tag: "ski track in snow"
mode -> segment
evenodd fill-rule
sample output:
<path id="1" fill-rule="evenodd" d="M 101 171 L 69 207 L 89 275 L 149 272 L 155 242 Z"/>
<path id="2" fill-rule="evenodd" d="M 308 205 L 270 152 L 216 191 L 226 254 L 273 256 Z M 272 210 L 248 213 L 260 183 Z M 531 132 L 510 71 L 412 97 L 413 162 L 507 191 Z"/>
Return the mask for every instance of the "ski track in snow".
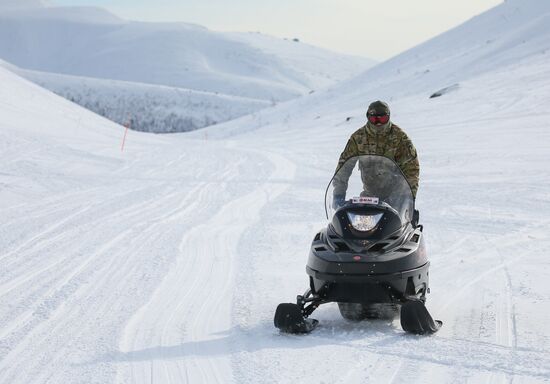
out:
<path id="1" fill-rule="evenodd" d="M 267 155 L 276 167 L 273 174 L 262 183 L 258 183 L 245 196 L 237 196 L 225 204 L 222 209 L 205 222 L 188 232 L 180 243 L 178 261 L 148 303 L 132 319 L 125 332 L 121 347 L 124 352 L 115 355 L 115 361 L 130 362 L 124 371 L 119 371 L 118 382 L 197 382 L 220 383 L 227 382 L 231 376 L 231 361 L 223 354 L 217 357 L 223 347 L 223 341 L 218 346 L 218 341 L 229 329 L 235 267 L 234 260 L 241 232 L 257 220 L 258 211 L 289 186 L 285 183 L 271 184 L 271 180 L 291 180 L 294 167 L 292 163 L 274 155 Z M 249 164 L 254 156 L 267 156 L 256 152 L 250 156 Z M 139 349 L 149 345 L 158 345 L 154 348 Z"/>
<path id="2" fill-rule="evenodd" d="M 445 324 L 437 334 L 427 337 L 406 335 L 397 321 L 350 322 L 342 319 L 335 304 L 322 305 L 313 315 L 321 324 L 310 336 L 280 334 L 272 324 L 277 303 L 292 301 L 309 286 L 304 268 L 312 237 L 325 223 L 323 201 L 325 188 L 348 137 L 364 120 L 364 106 L 347 106 L 357 95 L 355 87 L 339 89 L 340 96 L 317 93 L 303 100 L 197 134 L 159 137 L 130 132 L 124 153 L 120 152 L 121 129 L 0 70 L 0 161 L 0 383 L 403 383 L 550 383 L 550 289 L 548 282 L 550 238 L 550 153 L 548 63 L 545 51 L 523 62 L 498 69 L 461 83 L 456 91 L 429 101 L 426 93 L 391 100 L 392 117 L 409 132 L 420 154 L 421 180 L 418 202 L 431 264 L 428 309 Z M 412 79 L 422 82 L 427 72 Z M 521 3 L 508 0 L 506 8 Z"/>
<path id="3" fill-rule="evenodd" d="M 542 219 L 499 233 L 499 210 L 483 208 L 483 196 L 467 209 L 449 204 L 442 193 L 425 212 L 426 236 L 432 258 L 432 291 L 427 304 L 435 316 L 446 322 L 440 333 L 426 338 L 404 335 L 396 322 L 353 323 L 342 320 L 335 305 L 322 306 L 315 314 L 322 326 L 309 336 L 281 335 L 272 326 L 272 315 L 278 302 L 291 300 L 308 286 L 304 266 L 311 237 L 323 223 L 322 201 L 326 170 L 333 168 L 338 148 L 311 130 L 295 132 L 290 148 L 283 132 L 268 139 L 259 131 L 240 141 L 206 142 L 189 146 L 184 138 L 175 140 L 179 144 L 163 148 L 163 157 L 151 164 L 135 159 L 120 164 L 107 179 L 89 180 L 75 189 L 50 186 L 56 192 L 44 199 L 1 209 L 8 220 L 0 224 L 3 248 L 0 257 L 0 304 L 9 310 L 0 311 L 0 382 L 82 382 L 154 383 L 297 382 L 351 383 L 378 382 L 546 382 L 550 380 L 550 352 L 547 347 L 548 334 L 532 335 L 525 331 L 533 326 L 528 314 L 522 316 L 517 304 L 526 305 L 513 269 L 518 261 L 525 262 L 529 276 L 538 276 L 528 264 L 541 262 L 542 250 L 550 246 L 545 231 L 550 222 Z M 334 153 L 306 155 L 300 151 L 309 146 L 323 148 L 330 146 Z M 61 185 L 75 185 L 83 180 L 77 176 L 66 176 Z M 430 188 L 446 190 L 445 178 Z M 472 178 L 462 191 L 476 187 L 478 180 Z M 523 222 L 525 218 L 514 211 L 514 221 Z M 47 158 L 47 151 L 34 156 Z M 17 159 L 12 166 L 26 164 Z M 185 146 L 184 155 L 177 145 Z"/>
<path id="4" fill-rule="evenodd" d="M 114 281 L 123 282 L 130 266 L 127 263 L 137 245 L 132 238 L 143 224 L 141 220 L 144 214 L 155 212 L 161 207 L 157 197 L 138 204 L 126 204 L 122 210 L 108 207 L 111 212 L 105 215 L 98 215 L 98 210 L 92 212 L 93 218 L 87 226 L 110 225 L 124 229 L 112 238 L 104 242 L 94 241 L 99 247 L 85 249 L 82 253 L 66 252 L 66 248 L 58 244 L 72 245 L 79 242 L 84 232 L 78 228 L 87 227 L 85 221 L 81 220 L 76 227 L 68 226 L 59 230 L 59 234 L 52 236 L 49 230 L 40 233 L 23 244 L 28 245 L 26 253 L 18 252 L 18 258 L 26 256 L 28 260 L 39 258 L 31 272 L 11 281 L 9 285 L 1 285 L 0 296 L 4 295 L 26 283 L 18 292 L 19 301 L 15 310 L 10 314 L 19 313 L 9 336 L 2 339 L 9 344 L 17 342 L 17 348 L 11 350 L 9 356 L 2 361 L 1 370 L 7 378 L 13 378 L 21 374 L 21 369 L 16 362 L 27 347 L 38 352 L 54 342 L 61 351 L 70 345 L 63 345 L 67 340 L 57 335 L 60 340 L 50 340 L 49 336 L 53 323 L 57 329 L 66 323 L 65 337 L 77 337 L 80 327 L 85 328 L 85 324 L 92 319 L 101 321 L 101 316 L 105 314 L 105 321 L 110 318 L 105 313 L 102 302 L 96 299 L 91 302 L 85 300 L 87 308 L 80 309 L 84 314 L 74 314 L 64 310 L 65 302 L 70 298 L 77 304 L 80 298 L 93 297 L 106 298 L 108 293 L 97 292 L 98 289 L 109 290 L 117 287 Z M 48 371 L 37 361 L 23 359 L 25 366 L 24 372 L 35 374 Z M 148 237 L 157 241 L 158 234 L 150 231 L 156 227 L 150 226 L 144 233 L 140 231 L 143 240 Z M 161 201 L 165 202 L 174 199 L 176 193 L 167 194 Z M 39 257 L 45 253 L 54 255 L 53 261 Z M 155 219 L 162 221 L 169 215 L 164 214 Z M 173 200 L 166 208 L 174 209 Z M 68 221 L 76 215 L 70 215 L 64 221 Z M 55 365 L 55 358 L 47 363 Z M 60 357 L 66 359 L 65 355 L 60 353 Z"/>
<path id="5" fill-rule="evenodd" d="M 155 258 L 172 259 L 173 248 L 164 249 L 163 243 L 173 243 L 176 235 L 183 236 L 177 253 L 191 258 L 177 262 L 177 267 L 164 279 L 167 283 L 169 303 L 161 302 L 163 323 L 158 337 L 162 342 L 167 335 L 181 332 L 181 315 L 185 318 L 189 311 L 188 304 L 197 311 L 186 326 L 194 332 L 190 335 L 203 336 L 214 324 L 202 324 L 212 310 L 225 306 L 228 312 L 231 305 L 231 298 L 215 295 L 213 291 L 203 289 L 211 273 L 215 278 L 211 285 L 220 282 L 223 294 L 231 293 L 232 275 L 230 267 L 231 255 L 225 255 L 227 244 L 238 241 L 239 226 L 229 225 L 239 217 L 245 227 L 254 216 L 254 211 L 271 198 L 266 186 L 259 184 L 245 196 L 239 196 L 229 183 L 239 176 L 244 163 L 257 164 L 238 152 L 238 161 L 226 161 L 216 174 L 208 175 L 212 182 L 201 182 L 191 188 L 181 184 L 154 182 L 146 187 L 135 188 L 134 182 L 122 193 L 115 193 L 105 200 L 106 191 L 90 190 L 47 200 L 42 204 L 29 205 L 27 215 L 20 210 L 12 213 L 18 217 L 2 228 L 2 233 L 9 234 L 13 226 L 34 228 L 2 253 L 1 260 L 5 267 L 0 274 L 0 300 L 13 309 L 2 316 L 0 373 L 3 382 L 25 378 L 40 381 L 56 381 L 71 380 L 71 372 L 88 363 L 71 355 L 68 370 L 55 368 L 67 363 L 68 350 L 74 349 L 70 341 L 91 336 L 98 322 L 119 326 L 113 316 L 122 316 L 124 312 L 117 314 L 113 309 L 124 309 L 124 301 L 132 299 L 128 288 L 147 281 L 147 269 L 141 264 L 147 256 L 151 268 L 155 267 Z M 203 380 L 217 374 L 213 365 L 206 360 L 205 366 L 196 370 Z M 104 382 L 112 372 L 112 368 L 100 372 L 106 375 L 80 376 L 95 382 Z M 177 363 L 172 371 L 168 364 L 163 364 L 168 380 L 173 375 L 180 381 Z M 191 224 L 198 219 L 212 216 L 210 220 L 196 227 Z M 193 378 L 192 368 L 198 363 L 192 362 L 184 369 L 191 371 L 185 376 Z M 55 350 L 55 354 L 46 359 L 39 351 Z M 196 240 L 206 247 L 189 252 Z M 95 204 L 83 204 L 83 201 L 95 201 L 94 192 L 101 200 Z M 216 378 L 219 383 L 224 381 L 226 370 Z M 228 232 L 222 236 L 214 230 L 224 228 Z M 94 232 L 98 225 L 111 230 Z M 123 293 L 122 297 L 109 297 L 109 293 Z M 112 343 L 98 344 L 99 351 Z M 196 297 L 196 301 L 188 300 L 189 293 Z M 23 359 L 31 351 L 34 358 Z M 215 264 L 218 269 L 207 272 Z M 116 336 L 108 333 L 103 338 Z M 212 249 L 218 251 L 211 256 Z M 187 286 L 180 284 L 189 281 Z M 226 201 L 230 197 L 234 202 Z"/>

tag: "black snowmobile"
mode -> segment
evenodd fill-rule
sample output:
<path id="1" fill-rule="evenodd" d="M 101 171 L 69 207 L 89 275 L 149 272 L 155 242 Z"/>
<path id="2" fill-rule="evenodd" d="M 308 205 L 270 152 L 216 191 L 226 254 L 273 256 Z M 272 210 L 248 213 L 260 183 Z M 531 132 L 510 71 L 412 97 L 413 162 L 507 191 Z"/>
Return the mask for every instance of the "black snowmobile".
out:
<path id="1" fill-rule="evenodd" d="M 346 163 L 338 169 L 326 190 L 324 205 L 329 225 L 314 236 L 306 268 L 309 279 L 309 289 L 302 295 L 297 296 L 297 303 L 279 303 L 274 318 L 274 325 L 285 333 L 308 333 L 316 327 L 319 321 L 308 318 L 319 305 L 337 301 L 342 317 L 356 321 L 371 318 L 392 318 L 400 312 L 401 327 L 407 332 L 418 334 L 430 334 L 436 332 L 443 323 L 432 318 L 424 305 L 429 288 L 429 263 L 426 253 L 418 212 L 414 207 L 414 198 L 409 184 L 397 164 L 391 159 L 376 155 L 365 155 L 348 159 Z M 341 191 L 352 197 L 346 200 Z"/>

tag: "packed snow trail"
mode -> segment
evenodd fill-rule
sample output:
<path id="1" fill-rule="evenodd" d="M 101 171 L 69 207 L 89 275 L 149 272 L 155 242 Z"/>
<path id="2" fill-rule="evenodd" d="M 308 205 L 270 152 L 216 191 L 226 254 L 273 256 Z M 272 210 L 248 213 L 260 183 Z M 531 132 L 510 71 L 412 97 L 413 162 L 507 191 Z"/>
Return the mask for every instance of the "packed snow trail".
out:
<path id="1" fill-rule="evenodd" d="M 135 349 L 143 336 L 149 346 L 158 342 L 158 348 L 189 338 L 198 340 L 229 327 L 234 279 L 232 262 L 240 231 L 253 223 L 257 211 L 271 199 L 288 187 L 287 178 L 292 178 L 293 165 L 283 159 L 275 164 L 270 158 L 256 152 L 230 148 L 216 143 L 209 146 L 217 156 L 208 161 L 198 160 L 193 166 L 193 177 L 180 181 L 176 164 L 163 175 L 166 157 L 153 167 L 139 162 L 123 169 L 124 177 L 116 173 L 100 182 L 106 186 L 81 190 L 66 179 L 69 188 L 76 188 L 74 194 L 63 193 L 40 202 L 4 211 L 9 219 L 1 230 L 11 244 L 2 254 L 2 271 L 0 282 L 0 301 L 12 310 L 2 314 L 2 344 L 0 369 L 2 382 L 70 382 L 76 377 L 85 382 L 110 382 L 124 357 L 115 355 L 118 337 L 130 321 L 124 339 Z M 224 382 L 231 373 L 229 365 L 203 358 L 202 361 L 161 363 L 159 371 L 142 377 L 139 361 L 130 367 L 135 380 L 152 375 L 166 381 L 213 381 Z M 205 159 L 204 153 L 197 152 L 196 159 Z M 19 232 L 22 239 L 10 241 Z M 156 292 L 147 304 L 142 301 Z M 146 328 L 150 321 L 155 326 L 153 330 Z M 188 157 L 193 151 L 186 149 Z"/>
<path id="2" fill-rule="evenodd" d="M 382 382 L 521 382 L 534 383 L 550 381 L 550 335 L 545 325 L 549 320 L 550 288 L 545 284 L 548 268 L 550 191 L 550 174 L 546 165 L 550 159 L 550 132 L 544 128 L 550 116 L 541 107 L 550 96 L 550 87 L 542 81 L 529 93 L 509 80 L 512 71 L 518 84 L 525 84 L 526 79 L 549 74 L 542 57 L 531 64 L 479 77 L 462 86 L 468 96 L 457 95 L 437 100 L 416 97 L 391 103 L 397 119 L 408 130 L 420 152 L 422 179 L 418 202 L 432 264 L 430 273 L 432 293 L 428 297 L 428 306 L 435 317 L 446 323 L 438 334 L 425 338 L 404 335 L 397 325 L 380 321 L 351 323 L 342 319 L 335 305 L 322 306 L 312 315 L 322 323 L 314 333 L 305 337 L 282 335 L 272 327 L 272 315 L 278 302 L 291 301 L 308 287 L 304 267 L 311 238 L 323 225 L 323 190 L 349 135 L 358 124 L 346 121 L 346 116 L 362 116 L 364 110 L 354 110 L 318 117 L 301 114 L 303 106 L 291 106 L 278 112 L 283 116 L 297 116 L 291 119 L 269 115 L 275 121 L 241 137 L 242 143 L 261 143 L 296 163 L 296 183 L 264 211 L 259 226 L 249 228 L 241 245 L 240 256 L 249 268 L 240 272 L 234 311 L 235 327 L 227 339 L 235 343 L 233 349 L 234 375 L 241 382 L 336 382 L 345 383 Z M 251 287 L 268 295 L 248 295 Z M 514 114 L 518 102 L 525 112 Z M 510 99 L 509 94 L 522 94 L 521 98 Z M 227 132 L 235 132 L 235 125 L 228 125 Z M 478 102 L 489 97 L 491 104 Z"/>
<path id="3" fill-rule="evenodd" d="M 231 362 L 228 355 L 222 352 L 230 349 L 229 343 L 224 343 L 221 336 L 230 332 L 232 303 L 239 298 L 233 298 L 236 268 L 235 263 L 241 234 L 246 228 L 257 224 L 260 210 L 289 187 L 294 173 L 294 165 L 283 158 L 267 154 L 267 158 L 275 168 L 273 172 L 264 183 L 250 182 L 250 188 L 245 195 L 235 197 L 214 214 L 195 212 L 194 216 L 203 216 L 205 220 L 185 234 L 178 248 L 178 259 L 151 299 L 131 320 L 122 339 L 122 352 L 114 356 L 116 361 L 130 363 L 125 371 L 119 370 L 118 382 L 197 382 L 220 383 L 227 382 L 232 376 Z M 249 153 L 248 164 L 257 164 L 257 158 L 266 157 L 266 153 L 252 152 L 244 150 L 240 153 Z M 232 196 L 228 187 L 210 191 L 207 196 Z"/>
<path id="4" fill-rule="evenodd" d="M 240 229 L 253 222 L 255 212 L 271 199 L 271 194 L 286 188 L 293 174 L 292 164 L 283 160 L 274 165 L 272 157 L 233 147 L 232 143 L 179 141 L 180 146 L 162 138 L 130 133 L 125 153 L 118 152 L 123 130 L 5 72 L 0 72 L 6 93 L 0 104 L 7 117 L 2 124 L 3 199 L 0 232 L 2 243 L 0 278 L 0 382 L 113 382 L 119 367 L 116 352 L 127 323 L 132 324 L 132 317 L 146 312 L 147 301 L 155 302 L 154 292 L 167 287 L 187 317 L 187 303 L 198 310 L 188 327 L 197 336 L 204 336 L 199 326 L 212 309 L 226 308 L 218 317 L 222 325 L 230 323 L 231 296 L 233 276 L 229 268 L 233 255 L 227 253 L 225 242 L 238 242 Z M 160 334 L 178 335 L 182 312 L 171 313 L 174 307 L 154 307 L 166 315 L 166 325 L 159 329 Z M 212 281 L 212 290 L 204 290 L 210 265 L 219 260 L 218 280 Z M 203 367 L 195 371 L 183 364 L 191 377 L 202 372 L 213 373 Z M 187 288 L 197 296 L 196 301 L 186 302 Z M 223 370 L 217 375 L 222 382 L 228 373 Z M 212 255 L 207 248 L 213 245 L 219 251 Z M 220 289 L 228 297 L 211 295 Z M 220 325 L 213 321 L 203 332 Z M 196 248 L 195 241 L 200 241 L 207 249 Z M 17 105 L 9 101 L 14 95 L 19 98 Z"/>
<path id="5" fill-rule="evenodd" d="M 256 164 L 239 152 L 232 159 L 231 151 L 217 150 L 223 160 L 219 164 L 209 163 L 208 176 L 205 181 L 181 182 L 175 177 L 148 182 L 138 177 L 137 181 L 125 180 L 120 185 L 114 180 L 104 180 L 108 186 L 51 199 L 6 213 L 4 217 L 13 217 L 1 230 L 7 236 L 26 227 L 23 239 L 2 253 L 3 268 L 0 283 L 0 301 L 12 310 L 2 315 L 2 359 L 0 370 L 4 382 L 37 381 L 69 382 L 76 377 L 88 382 L 112 381 L 115 365 L 99 369 L 87 369 L 85 356 L 88 349 L 98 352 L 110 353 L 125 322 L 139 307 L 145 291 L 152 291 L 177 254 L 185 253 L 185 237 L 195 233 L 204 233 L 206 245 L 216 233 L 204 225 L 196 226 L 197 220 L 216 217 L 216 211 L 226 212 L 228 202 L 240 193 L 227 184 L 236 176 L 245 176 L 239 173 L 243 163 Z M 134 171 L 139 175 L 144 167 L 138 166 Z M 134 169 L 129 168 L 124 172 L 131 175 Z M 261 174 L 254 170 L 254 174 L 261 178 Z M 233 276 L 226 271 L 228 280 Z M 174 291 L 180 286 L 176 281 Z M 195 171 L 202 174 L 198 166 Z"/>
<path id="6" fill-rule="evenodd" d="M 314 314 L 321 326 L 306 337 L 281 334 L 273 327 L 273 313 L 278 303 L 292 301 L 308 287 L 304 267 L 312 238 L 324 222 L 323 192 L 349 135 L 364 122 L 364 108 L 373 96 L 365 92 L 357 102 L 357 84 L 307 98 L 193 135 L 154 136 L 130 132 L 124 152 L 119 151 L 124 130 L 0 69 L 0 217 L 0 383 L 171 383 L 222 382 L 247 383 L 399 383 L 550 383 L 550 287 L 548 283 L 550 234 L 550 112 L 550 69 L 545 50 L 524 56 L 531 43 L 519 45 L 503 62 L 493 62 L 493 70 L 461 81 L 459 89 L 433 100 L 423 91 L 390 101 L 392 119 L 408 132 L 420 153 L 421 181 L 417 202 L 431 260 L 429 309 L 445 326 L 431 338 L 405 335 L 396 322 L 370 321 L 355 323 L 342 319 L 335 304 L 321 306 Z M 544 40 L 541 20 L 536 20 L 536 44 Z M 506 6 L 517 7 L 521 2 L 509 0 Z M 429 50 L 426 57 L 445 54 Z"/>
<path id="7" fill-rule="evenodd" d="M 0 382 L 20 383 L 111 382 L 127 383 L 264 382 L 527 382 L 550 382 L 550 335 L 546 327 L 550 294 L 546 283 L 549 219 L 548 131 L 541 129 L 550 116 L 541 111 L 520 117 L 492 115 L 473 102 L 482 96 L 469 89 L 470 101 L 449 99 L 434 101 L 446 115 L 433 116 L 433 101 L 404 101 L 393 103 L 420 150 L 423 175 L 418 201 L 432 262 L 428 308 L 446 324 L 433 338 L 405 336 L 397 324 L 380 321 L 353 323 L 343 320 L 334 304 L 320 307 L 314 315 L 322 325 L 308 337 L 282 335 L 272 326 L 273 312 L 279 302 L 291 301 L 308 286 L 304 267 L 311 238 L 324 224 L 323 193 L 340 151 L 356 123 L 344 121 L 346 115 L 362 116 L 362 109 L 320 119 L 285 122 L 227 140 L 208 141 L 181 136 L 159 137 L 130 132 L 125 153 L 118 152 L 123 130 L 66 104 L 49 100 L 50 95 L 32 87 L 17 106 L 2 102 L 7 118 L 2 130 L 3 197 L 0 259 Z M 504 93 L 492 97 L 497 110 L 509 102 Z M 6 85 L 23 85 L 4 74 Z M 45 109 L 37 111 L 31 98 L 40 100 Z M 45 136 L 37 127 L 37 117 L 43 120 Z M 75 141 L 74 129 L 87 138 Z M 470 112 L 465 120 L 462 107 Z M 485 116 L 482 124 L 474 116 Z M 475 85 L 484 88 L 482 78 Z"/>

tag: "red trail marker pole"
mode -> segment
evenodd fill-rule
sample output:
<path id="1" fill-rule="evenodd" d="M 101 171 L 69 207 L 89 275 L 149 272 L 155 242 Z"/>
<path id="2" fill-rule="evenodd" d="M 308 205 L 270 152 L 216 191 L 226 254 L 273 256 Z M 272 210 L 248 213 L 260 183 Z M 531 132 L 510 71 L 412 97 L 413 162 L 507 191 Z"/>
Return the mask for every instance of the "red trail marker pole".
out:
<path id="1" fill-rule="evenodd" d="M 121 152 L 123 152 L 127 135 L 128 131 L 131 125 L 131 119 L 129 119 L 127 123 L 123 126 L 125 126 L 125 131 L 122 142 L 121 148 Z"/>

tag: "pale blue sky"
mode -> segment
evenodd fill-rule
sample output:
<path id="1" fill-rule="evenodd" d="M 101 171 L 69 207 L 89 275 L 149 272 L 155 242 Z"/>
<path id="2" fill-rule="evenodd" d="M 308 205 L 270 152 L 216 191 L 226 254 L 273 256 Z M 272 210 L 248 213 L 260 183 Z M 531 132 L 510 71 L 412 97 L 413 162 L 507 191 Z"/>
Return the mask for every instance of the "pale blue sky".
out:
<path id="1" fill-rule="evenodd" d="M 114 0 L 49 0 L 56 5 L 94 5 L 106 8 L 124 19 L 148 21 L 180 21 L 196 23 L 214 30 L 227 31 L 256 31 L 280 37 L 297 38 L 305 42 L 340 52 L 366 56 L 379 60 L 386 59 L 406 49 L 416 45 L 486 10 L 503 2 L 502 0 L 300 0 Z"/>

